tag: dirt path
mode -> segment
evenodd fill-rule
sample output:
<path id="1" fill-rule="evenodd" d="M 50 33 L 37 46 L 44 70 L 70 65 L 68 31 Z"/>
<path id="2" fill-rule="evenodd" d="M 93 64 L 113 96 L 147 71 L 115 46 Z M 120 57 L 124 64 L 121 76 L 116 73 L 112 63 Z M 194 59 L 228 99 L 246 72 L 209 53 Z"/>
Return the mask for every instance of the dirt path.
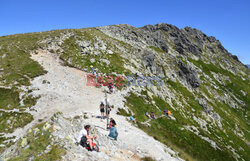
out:
<path id="1" fill-rule="evenodd" d="M 39 51 L 38 54 L 32 54 L 31 58 L 40 63 L 48 73 L 44 75 L 35 78 L 31 83 L 30 89 L 33 89 L 32 95 L 37 96 L 41 96 L 34 108 L 37 111 L 29 111 L 34 116 L 34 120 L 23 128 L 16 129 L 14 133 L 4 135 L 7 137 L 17 136 L 16 140 L 17 139 L 23 136 L 28 129 L 35 125 L 41 120 L 45 120 L 50 118 L 53 114 L 57 112 L 61 112 L 65 114 L 84 112 L 97 112 L 97 109 L 101 100 L 105 96 L 101 89 L 96 88 L 92 86 L 86 86 L 86 73 L 77 69 L 63 66 L 59 58 L 55 56 L 44 51 Z"/>
<path id="2" fill-rule="evenodd" d="M 40 63 L 48 72 L 48 73 L 42 76 L 35 79 L 32 83 L 32 88 L 40 90 L 35 91 L 34 94 L 41 95 L 41 98 L 36 105 L 36 109 L 46 112 L 51 111 L 59 111 L 63 113 L 80 112 L 85 111 L 92 112 L 96 112 L 100 102 L 104 98 L 104 94 L 101 88 L 99 89 L 92 86 L 86 86 L 87 81 L 86 78 L 86 73 L 77 69 L 68 67 L 61 64 L 59 59 L 46 52 L 40 52 L 36 55 L 32 55 L 32 58 Z M 44 81 L 49 83 L 43 83 Z"/>

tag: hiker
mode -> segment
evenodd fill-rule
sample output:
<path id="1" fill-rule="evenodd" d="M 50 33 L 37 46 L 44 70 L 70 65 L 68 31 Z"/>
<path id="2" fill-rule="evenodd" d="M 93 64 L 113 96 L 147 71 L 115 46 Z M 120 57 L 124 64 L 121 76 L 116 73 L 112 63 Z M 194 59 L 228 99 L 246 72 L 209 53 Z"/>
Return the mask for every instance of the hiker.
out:
<path id="1" fill-rule="evenodd" d="M 93 148 L 93 139 L 97 138 L 97 136 L 93 136 L 93 137 L 89 135 L 90 127 L 90 125 L 86 125 L 85 124 L 84 129 L 81 130 L 78 135 L 77 142 L 79 144 L 84 147 L 87 147 L 89 145 L 91 151 Z"/>
<path id="2" fill-rule="evenodd" d="M 134 116 L 130 116 L 130 121 L 136 124 L 136 120 L 135 116 L 133 117 Z"/>
<path id="3" fill-rule="evenodd" d="M 116 123 L 114 119 L 112 118 L 110 118 L 109 126 L 108 129 L 110 129 L 112 125 L 112 122 L 114 122 L 116 128 Z"/>
<path id="4" fill-rule="evenodd" d="M 109 94 L 113 93 L 113 84 L 111 82 L 108 84 Z"/>
<path id="5" fill-rule="evenodd" d="M 169 115 L 167 114 L 168 110 L 164 110 L 163 112 L 165 116 Z"/>
<path id="6" fill-rule="evenodd" d="M 110 131 L 108 136 L 114 139 L 115 140 L 117 140 L 118 133 L 116 127 L 115 128 L 116 124 L 116 123 L 113 119 L 111 122 L 111 124 Z"/>
<path id="7" fill-rule="evenodd" d="M 90 67 L 92 71 L 92 74 L 95 75 L 96 75 L 96 73 L 92 65 Z"/>
<path id="8" fill-rule="evenodd" d="M 169 110 L 164 110 L 164 115 L 170 118 L 171 118 L 171 111 Z"/>
<path id="9" fill-rule="evenodd" d="M 104 101 L 101 101 L 100 108 L 101 115 L 101 119 L 104 119 L 105 106 L 103 102 Z"/>
<path id="10" fill-rule="evenodd" d="M 106 116 L 108 119 L 110 114 L 111 108 L 108 102 L 107 101 L 106 110 Z"/>
<path id="11" fill-rule="evenodd" d="M 155 119 L 155 114 L 156 113 L 152 112 L 151 111 L 150 116 L 152 119 Z"/>
<path id="12" fill-rule="evenodd" d="M 147 119 L 151 119 L 151 117 L 147 111 L 145 115 L 149 118 Z"/>
<path id="13" fill-rule="evenodd" d="M 169 109 L 167 112 L 167 116 L 171 117 L 169 116 L 172 115 L 171 111 Z"/>

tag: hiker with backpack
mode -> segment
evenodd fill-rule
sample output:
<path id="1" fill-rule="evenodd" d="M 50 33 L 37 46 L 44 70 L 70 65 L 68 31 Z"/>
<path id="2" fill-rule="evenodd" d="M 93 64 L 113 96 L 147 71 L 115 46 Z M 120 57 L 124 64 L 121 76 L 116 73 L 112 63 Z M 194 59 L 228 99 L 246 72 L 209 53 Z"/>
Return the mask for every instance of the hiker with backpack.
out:
<path id="1" fill-rule="evenodd" d="M 108 85 L 109 92 L 107 93 L 112 94 L 113 92 L 113 84 L 110 82 Z"/>
<path id="2" fill-rule="evenodd" d="M 170 119 L 172 114 L 170 110 L 167 110 L 167 115 Z"/>
<path id="3" fill-rule="evenodd" d="M 94 69 L 92 65 L 90 67 L 92 71 L 92 74 L 95 75 L 96 75 L 96 71 Z"/>
<path id="4" fill-rule="evenodd" d="M 169 110 L 168 109 L 167 115 L 170 116 L 172 115 L 171 111 Z"/>
<path id="5" fill-rule="evenodd" d="M 170 116 L 172 114 L 170 110 L 164 110 L 164 115 L 166 116 Z"/>
<path id="6" fill-rule="evenodd" d="M 106 116 L 108 119 L 111 111 L 111 108 L 108 102 L 107 101 L 106 110 Z"/>
<path id="7" fill-rule="evenodd" d="M 173 119 L 172 115 L 171 117 L 172 114 L 170 110 L 164 110 L 164 115 L 171 119 Z"/>
<path id="8" fill-rule="evenodd" d="M 105 106 L 103 102 L 104 101 L 101 101 L 100 108 L 101 115 L 101 119 L 104 119 Z"/>
<path id="9" fill-rule="evenodd" d="M 89 145 L 90 151 L 92 151 L 94 147 L 92 146 L 96 144 L 93 144 L 93 139 L 97 138 L 97 136 L 93 136 L 93 137 L 89 135 L 90 127 L 90 125 L 86 125 L 85 124 L 84 129 L 81 130 L 78 135 L 77 140 L 77 144 L 80 144 L 82 147 L 87 148 Z"/>
<path id="10" fill-rule="evenodd" d="M 115 126 L 116 126 L 116 122 L 113 120 L 112 119 L 111 124 L 110 131 L 108 136 L 114 139 L 115 140 L 117 140 L 118 134 L 117 130 Z"/>

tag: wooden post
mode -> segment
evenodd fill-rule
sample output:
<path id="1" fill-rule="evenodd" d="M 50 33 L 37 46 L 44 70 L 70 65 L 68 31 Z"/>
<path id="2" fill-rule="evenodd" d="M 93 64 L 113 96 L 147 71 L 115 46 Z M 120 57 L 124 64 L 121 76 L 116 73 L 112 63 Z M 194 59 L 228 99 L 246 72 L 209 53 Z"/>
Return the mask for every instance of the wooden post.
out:
<path id="1" fill-rule="evenodd" d="M 108 108 L 107 95 L 107 90 L 105 90 L 105 96 L 106 110 L 106 115 L 107 121 L 107 125 L 106 129 L 108 130 L 109 126 L 109 117 L 107 117 L 108 113 Z"/>

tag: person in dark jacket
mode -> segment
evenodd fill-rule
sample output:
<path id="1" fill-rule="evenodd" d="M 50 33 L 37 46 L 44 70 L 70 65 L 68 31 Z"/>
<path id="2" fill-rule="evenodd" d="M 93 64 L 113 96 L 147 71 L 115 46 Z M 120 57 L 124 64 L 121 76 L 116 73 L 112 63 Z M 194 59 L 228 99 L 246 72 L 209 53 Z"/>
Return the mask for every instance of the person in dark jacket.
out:
<path id="1" fill-rule="evenodd" d="M 100 105 L 101 119 L 104 119 L 105 107 L 104 103 L 102 101 Z"/>

